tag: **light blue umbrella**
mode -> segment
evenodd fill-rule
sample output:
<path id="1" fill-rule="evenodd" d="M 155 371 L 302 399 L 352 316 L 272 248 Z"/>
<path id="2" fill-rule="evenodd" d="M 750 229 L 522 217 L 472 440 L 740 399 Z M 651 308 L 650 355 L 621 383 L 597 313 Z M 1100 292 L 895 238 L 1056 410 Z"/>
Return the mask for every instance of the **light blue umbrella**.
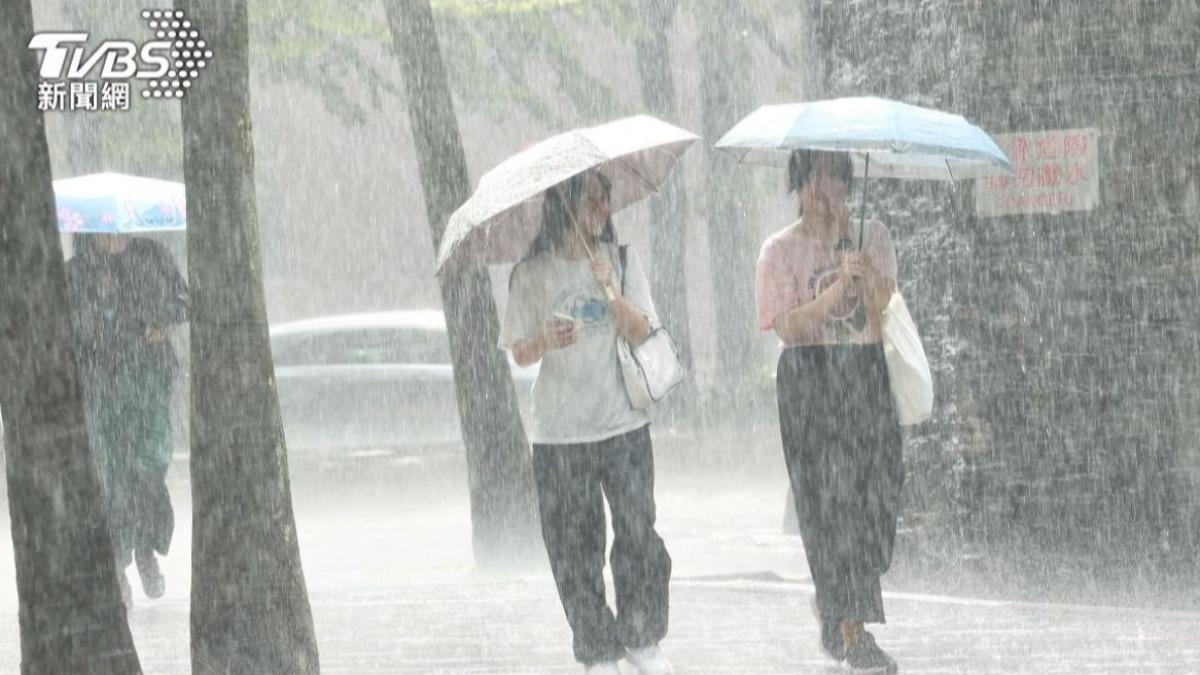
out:
<path id="1" fill-rule="evenodd" d="M 869 170 L 879 177 L 946 180 L 969 179 L 1013 173 L 1008 158 L 986 133 L 958 115 L 879 98 L 859 97 L 761 107 L 743 119 L 717 142 L 716 147 L 730 153 L 743 162 L 786 165 L 791 150 L 804 149 L 849 152 L 855 160 L 857 175 L 866 176 L 869 156 Z"/>
<path id="2" fill-rule="evenodd" d="M 186 224 L 184 184 L 180 183 L 113 173 L 101 173 L 54 181 L 58 227 L 62 233 L 132 233 L 177 230 L 185 230 Z"/>
<path id="3" fill-rule="evenodd" d="M 1013 174 L 1009 160 L 988 135 L 959 115 L 874 97 L 857 97 L 791 104 L 762 106 L 740 121 L 717 142 L 715 147 L 733 154 L 741 162 L 786 165 L 792 150 L 802 149 L 845 152 L 851 155 L 856 175 L 864 179 L 863 207 L 860 219 L 860 247 L 862 222 L 865 217 L 865 179 L 871 176 L 910 179 L 954 180 Z"/>

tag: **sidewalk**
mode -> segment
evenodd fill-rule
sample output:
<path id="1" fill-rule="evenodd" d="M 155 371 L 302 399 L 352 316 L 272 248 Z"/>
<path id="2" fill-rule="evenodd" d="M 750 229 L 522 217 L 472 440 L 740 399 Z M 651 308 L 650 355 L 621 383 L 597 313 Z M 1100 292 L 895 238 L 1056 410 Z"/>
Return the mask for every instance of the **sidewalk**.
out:
<path id="1" fill-rule="evenodd" d="M 548 576 L 518 579 L 430 585 L 401 584 L 375 591 L 313 593 L 323 673 L 493 674 L 578 673 L 570 653 L 570 636 Z M 885 593 L 891 623 L 875 630 L 878 639 L 898 660 L 904 673 L 1200 673 L 1200 653 L 1195 636 L 1200 614 L 992 602 Z M 799 583 L 745 580 L 678 580 L 672 584 L 672 629 L 664 644 L 681 674 L 844 673 L 818 652 L 814 619 L 810 612 L 811 588 Z M 165 641 L 169 624 L 186 631 L 186 604 L 178 601 L 134 612 L 134 629 L 146 673 L 187 673 L 186 635 Z"/>
<path id="2" fill-rule="evenodd" d="M 550 577 L 544 569 L 507 577 L 482 574 L 473 570 L 465 479 L 403 487 L 368 484 L 358 491 L 391 494 L 385 500 L 297 492 L 296 512 L 304 569 L 314 613 L 323 673 L 526 674 L 582 672 L 572 660 L 569 632 Z M 787 486 L 782 478 L 750 482 L 663 475 L 658 492 L 659 529 L 674 559 L 670 634 L 664 644 L 682 674 L 844 673 L 819 653 L 800 538 L 780 533 Z M 884 592 L 890 624 L 875 629 L 879 642 L 897 658 L 904 673 L 1200 673 L 1200 611 L 1179 612 L 977 600 Z M 137 601 L 129 620 L 146 674 L 189 673 L 188 632 L 190 509 L 185 492 L 176 495 L 176 534 L 171 554 L 163 563 L 168 582 L 166 597 L 154 602 L 141 598 L 134 570 L 129 570 Z M 10 538 L 0 538 L 0 674 L 19 671 L 16 597 Z"/>

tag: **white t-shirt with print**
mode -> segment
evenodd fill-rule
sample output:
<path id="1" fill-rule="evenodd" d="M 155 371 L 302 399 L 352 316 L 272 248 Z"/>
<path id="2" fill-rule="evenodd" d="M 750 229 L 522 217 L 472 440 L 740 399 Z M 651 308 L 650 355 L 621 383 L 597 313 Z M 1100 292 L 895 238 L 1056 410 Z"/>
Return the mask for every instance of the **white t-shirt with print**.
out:
<path id="1" fill-rule="evenodd" d="M 626 393 L 618 361 L 616 323 L 602 291 L 592 275 L 589 259 L 569 260 L 552 253 L 542 253 L 513 267 L 505 314 L 500 331 L 499 347 L 510 350 L 520 339 L 533 340 L 542 331 L 543 322 L 559 312 L 577 319 L 579 332 L 577 342 L 564 348 L 546 352 L 531 393 L 531 443 L 558 444 L 594 442 L 634 430 L 650 422 L 646 411 L 633 408 Z M 646 276 L 633 249 L 627 246 L 624 296 L 654 323 L 658 322 Z M 620 288 L 622 272 L 616 245 L 606 245 L 597 252 L 608 260 L 614 270 L 614 286 Z"/>

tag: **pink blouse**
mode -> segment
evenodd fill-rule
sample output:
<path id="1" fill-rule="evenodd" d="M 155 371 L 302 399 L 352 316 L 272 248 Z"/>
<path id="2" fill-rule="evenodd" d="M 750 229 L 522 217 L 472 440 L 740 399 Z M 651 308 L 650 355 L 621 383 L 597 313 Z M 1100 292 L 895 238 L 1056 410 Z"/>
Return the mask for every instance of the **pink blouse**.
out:
<path id="1" fill-rule="evenodd" d="M 756 300 L 759 325 L 762 331 L 773 331 L 775 321 L 780 315 L 806 304 L 838 280 L 840 273 L 840 254 L 834 252 L 832 244 L 797 233 L 790 227 L 767 238 L 761 249 L 756 270 Z M 801 345 L 845 344 L 870 344 L 882 341 L 882 330 L 878 321 L 869 317 L 861 298 L 854 298 L 835 310 L 833 318 L 822 326 L 813 329 L 794 343 Z M 897 275 L 897 261 L 894 247 L 886 227 L 877 220 L 866 222 L 863 250 L 867 263 L 895 282 Z M 856 244 L 858 232 L 857 223 L 852 223 L 851 230 Z"/>

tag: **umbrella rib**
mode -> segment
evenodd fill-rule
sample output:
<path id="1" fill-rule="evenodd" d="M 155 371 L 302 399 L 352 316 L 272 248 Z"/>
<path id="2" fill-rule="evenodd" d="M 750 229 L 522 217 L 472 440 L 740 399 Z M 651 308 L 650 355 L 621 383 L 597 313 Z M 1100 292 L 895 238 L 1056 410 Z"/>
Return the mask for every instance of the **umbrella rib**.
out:
<path id="1" fill-rule="evenodd" d="M 651 192 L 656 193 L 659 191 L 655 184 L 644 176 L 641 172 L 625 159 L 626 155 L 621 157 L 615 158 L 615 161 L 623 165 L 624 166 L 650 188 Z"/>

